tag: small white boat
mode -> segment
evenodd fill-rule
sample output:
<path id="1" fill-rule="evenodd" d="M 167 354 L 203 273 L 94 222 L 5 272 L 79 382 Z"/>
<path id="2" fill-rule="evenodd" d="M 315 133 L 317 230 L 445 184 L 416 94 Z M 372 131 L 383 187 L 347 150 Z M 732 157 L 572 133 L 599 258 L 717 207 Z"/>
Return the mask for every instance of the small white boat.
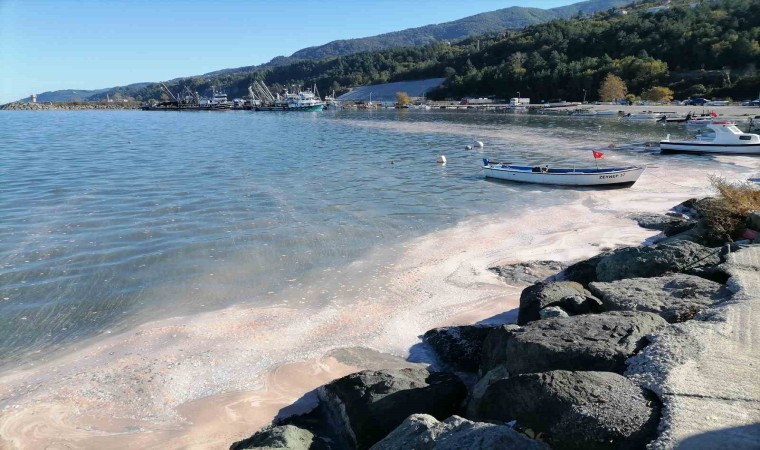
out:
<path id="1" fill-rule="evenodd" d="M 662 113 L 643 112 L 639 113 L 629 113 L 622 117 L 627 120 L 650 121 L 657 121 L 661 119 L 666 114 Z"/>
<path id="2" fill-rule="evenodd" d="M 598 111 L 588 108 L 581 109 L 577 109 L 572 112 L 569 116 L 580 117 L 616 117 L 620 114 L 616 111 L 610 110 L 604 110 Z"/>
<path id="3" fill-rule="evenodd" d="M 494 178 L 516 182 L 568 186 L 614 186 L 625 187 L 633 185 L 644 170 L 644 167 L 600 168 L 550 168 L 546 166 L 518 166 L 510 164 L 490 162 L 485 158 L 483 167 L 486 177 Z"/>
<path id="4" fill-rule="evenodd" d="M 665 140 L 660 142 L 660 149 L 662 153 L 714 153 L 735 154 L 760 155 L 760 135 L 754 134 L 744 133 L 731 122 L 725 122 L 713 121 L 705 126 L 714 132 L 699 136 L 696 140 L 688 141 L 671 141 L 669 134 Z"/>
<path id="5" fill-rule="evenodd" d="M 570 113 L 570 116 L 579 117 L 593 117 L 597 115 L 597 112 L 595 111 L 590 108 L 579 108 L 581 109 L 577 109 Z"/>

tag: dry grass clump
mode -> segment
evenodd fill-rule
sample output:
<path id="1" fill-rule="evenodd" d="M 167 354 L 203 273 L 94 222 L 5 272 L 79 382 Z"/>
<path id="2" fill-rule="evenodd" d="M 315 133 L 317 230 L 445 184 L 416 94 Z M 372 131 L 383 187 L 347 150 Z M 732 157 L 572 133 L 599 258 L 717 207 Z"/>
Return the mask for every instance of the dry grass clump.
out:
<path id="1" fill-rule="evenodd" d="M 740 239 L 746 225 L 747 217 L 754 211 L 760 211 L 760 189 L 756 184 L 749 182 L 731 182 L 713 175 L 710 180 L 713 187 L 717 192 L 719 196 L 701 201 L 696 207 L 704 220 L 707 227 L 707 239 L 717 243 Z"/>

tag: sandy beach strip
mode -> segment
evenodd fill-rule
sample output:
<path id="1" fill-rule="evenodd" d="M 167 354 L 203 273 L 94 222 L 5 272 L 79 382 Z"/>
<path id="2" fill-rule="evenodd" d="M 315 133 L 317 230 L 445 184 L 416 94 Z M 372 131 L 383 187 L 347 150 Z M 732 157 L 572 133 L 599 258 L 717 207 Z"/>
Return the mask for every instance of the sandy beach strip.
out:
<path id="1" fill-rule="evenodd" d="M 720 116 L 731 117 L 751 117 L 760 116 L 760 107 L 737 106 L 733 105 L 729 106 L 696 106 L 674 105 L 625 105 L 603 104 L 598 105 L 592 104 L 586 104 L 567 108 L 555 108 L 556 111 L 583 109 L 589 109 L 593 111 L 618 111 L 624 114 L 645 112 L 666 113 L 668 112 L 675 113 L 685 116 L 690 112 L 698 114 L 707 113 L 714 111 Z"/>
<path id="2" fill-rule="evenodd" d="M 129 332 L 95 338 L 87 347 L 43 365 L 0 375 L 0 448 L 36 449 L 41 448 L 225 448 L 271 421 L 276 413 L 322 383 L 363 368 L 401 364 L 424 331 L 437 326 L 473 323 L 516 308 L 522 286 L 508 286 L 486 268 L 499 264 L 548 259 L 568 262 L 593 255 L 605 248 L 638 244 L 657 233 L 638 227 L 629 214 L 642 212 L 659 213 L 686 199 L 709 194 L 708 173 L 698 169 L 679 171 L 679 185 L 664 181 L 674 176 L 673 169 L 664 164 L 646 170 L 637 184 L 628 190 L 580 191 L 577 200 L 563 206 L 529 209 L 509 215 L 476 217 L 458 225 L 407 242 L 394 262 L 384 264 L 385 276 L 364 278 L 350 265 L 340 271 L 343 283 L 355 283 L 357 296 L 326 307 L 261 307 L 242 305 L 216 311 L 146 323 Z M 722 164 L 720 175 L 730 179 L 745 179 L 757 166 Z"/>

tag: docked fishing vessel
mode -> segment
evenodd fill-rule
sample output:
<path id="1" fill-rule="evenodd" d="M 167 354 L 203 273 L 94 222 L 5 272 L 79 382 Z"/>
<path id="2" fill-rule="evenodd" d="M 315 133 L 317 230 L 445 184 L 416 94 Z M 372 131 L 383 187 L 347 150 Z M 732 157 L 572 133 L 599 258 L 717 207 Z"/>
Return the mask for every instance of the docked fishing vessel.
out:
<path id="1" fill-rule="evenodd" d="M 506 163 L 490 162 L 484 158 L 483 167 L 486 178 L 487 177 L 517 182 L 552 185 L 573 186 L 610 186 L 625 187 L 633 185 L 644 170 L 644 167 L 633 166 L 617 168 L 551 168 L 547 166 L 519 166 Z"/>
<path id="2" fill-rule="evenodd" d="M 228 101 L 227 95 L 222 91 L 218 91 L 215 86 L 211 86 L 212 96 L 209 98 L 200 98 L 198 101 L 198 105 L 199 109 L 204 110 L 228 110 L 233 108 L 233 102 Z"/>
<path id="3" fill-rule="evenodd" d="M 284 90 L 282 94 L 278 94 L 273 104 L 268 106 L 261 106 L 255 107 L 256 111 L 320 111 L 324 108 L 325 104 L 310 88 L 296 93 L 292 93 Z"/>
<path id="4" fill-rule="evenodd" d="M 731 122 L 712 121 L 704 126 L 713 132 L 701 134 L 695 140 L 687 141 L 671 141 L 669 134 L 660 144 L 661 153 L 710 153 L 733 154 L 760 155 L 760 135 L 743 132 Z"/>

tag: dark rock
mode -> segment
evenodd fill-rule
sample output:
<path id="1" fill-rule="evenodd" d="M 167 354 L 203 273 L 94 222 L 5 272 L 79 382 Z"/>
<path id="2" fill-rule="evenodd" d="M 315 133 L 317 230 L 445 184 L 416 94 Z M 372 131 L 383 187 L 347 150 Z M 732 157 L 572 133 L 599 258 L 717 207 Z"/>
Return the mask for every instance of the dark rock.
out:
<path id="1" fill-rule="evenodd" d="M 231 445 L 230 450 L 274 449 L 309 450 L 314 440 L 314 436 L 310 431 L 290 425 L 272 426 L 264 428 L 249 438 L 235 443 Z"/>
<path id="2" fill-rule="evenodd" d="M 596 268 L 599 262 L 600 261 L 609 254 L 609 252 L 605 252 L 585 260 L 580 261 L 569 266 L 563 271 L 561 275 L 563 279 L 579 283 L 585 286 L 590 282 L 597 281 L 596 274 Z"/>
<path id="3" fill-rule="evenodd" d="M 521 450 L 550 450 L 546 444 L 531 439 L 507 426 L 478 422 L 473 422 L 458 416 L 453 416 L 441 422 L 428 415 L 412 415 L 384 439 L 373 446 L 371 450 L 489 450 L 498 449 Z"/>
<path id="4" fill-rule="evenodd" d="M 664 236 L 669 237 L 674 236 L 688 231 L 693 229 L 698 222 L 695 220 L 686 220 L 681 223 L 672 225 L 667 227 L 663 230 Z"/>
<path id="5" fill-rule="evenodd" d="M 586 372 L 552 371 L 543 373 L 527 374 L 500 380 L 490 386 L 478 412 L 478 419 L 501 421 L 516 420 L 518 426 L 525 427 L 544 434 L 545 440 L 556 450 L 570 449 L 574 450 L 641 449 L 656 436 L 660 405 L 655 396 L 639 387 L 623 376 L 609 372 Z"/>
<path id="6" fill-rule="evenodd" d="M 719 251 L 688 241 L 678 241 L 647 247 L 629 247 L 620 249 L 601 259 L 596 267 L 597 281 L 607 282 L 625 278 L 652 277 L 660 276 L 670 272 L 682 272 L 694 268 L 715 265 L 720 263 Z"/>
<path id="7" fill-rule="evenodd" d="M 553 318 L 562 317 L 569 317 L 569 314 L 565 310 L 558 306 L 550 306 L 545 308 L 544 308 L 539 311 L 539 315 L 541 319 Z"/>
<path id="8" fill-rule="evenodd" d="M 489 351 L 497 352 L 509 374 L 513 375 L 551 370 L 591 370 L 610 371 L 622 373 L 625 369 L 625 360 L 637 352 L 647 344 L 646 336 L 665 326 L 667 322 L 657 315 L 650 313 L 620 311 L 607 313 L 541 320 L 525 325 L 521 331 L 513 331 L 503 340 L 506 345 Z M 498 356 L 490 360 L 499 360 Z"/>
<path id="9" fill-rule="evenodd" d="M 544 281 L 562 271 L 565 267 L 562 263 L 555 261 L 544 260 L 540 261 L 535 261 L 497 266 L 488 269 L 498 274 L 507 283 L 511 285 L 529 285 L 540 281 Z"/>
<path id="10" fill-rule="evenodd" d="M 697 276 L 720 284 L 726 284 L 731 276 L 724 264 L 718 264 L 720 265 L 699 267 L 687 270 L 685 273 L 691 275 Z"/>
<path id="11" fill-rule="evenodd" d="M 666 237 L 658 241 L 658 244 L 663 244 L 684 241 L 690 241 L 702 245 L 706 245 L 709 243 L 708 234 L 708 226 L 704 220 L 688 222 L 682 226 L 677 226 L 664 231 Z"/>
<path id="12" fill-rule="evenodd" d="M 519 310 L 517 323 L 521 325 L 540 319 L 539 310 L 549 306 L 559 306 L 570 315 L 583 314 L 602 311 L 602 303 L 597 299 L 579 283 L 568 281 L 560 282 L 540 282 L 526 288 L 521 293 Z"/>
<path id="13" fill-rule="evenodd" d="M 690 319 L 699 312 L 711 306 L 717 302 L 729 299 L 732 293 L 720 284 L 693 275 L 675 274 L 662 277 L 626 279 L 606 283 L 602 282 L 590 283 L 589 288 L 595 295 L 601 299 L 608 310 L 623 311 L 638 311 L 658 314 L 670 323 L 680 322 Z"/>
<path id="14" fill-rule="evenodd" d="M 673 212 L 687 216 L 693 219 L 699 219 L 700 217 L 699 213 L 696 206 L 700 200 L 696 198 L 691 198 L 671 208 Z"/>
<path id="15" fill-rule="evenodd" d="M 471 389 L 467 402 L 466 411 L 466 417 L 476 417 L 477 411 L 479 406 L 482 401 L 483 397 L 486 393 L 489 386 L 496 381 L 510 376 L 503 364 L 495 367 L 483 375 Z"/>
<path id="16" fill-rule="evenodd" d="M 448 417 L 456 412 L 466 395 L 466 388 L 460 379 L 451 373 L 432 372 L 422 369 L 399 369 L 382 371 L 364 371 L 346 376 L 319 388 L 318 393 L 321 403 L 326 409 L 329 421 L 342 443 L 352 448 L 367 449 L 400 425 L 405 418 L 416 413 L 429 414 L 439 419 Z"/>
<path id="17" fill-rule="evenodd" d="M 476 372 L 479 366 L 483 344 L 488 334 L 493 327 L 485 326 L 454 326 L 450 327 L 438 328 L 427 331 L 422 340 L 434 350 L 439 360 L 455 371 Z"/>
<path id="18" fill-rule="evenodd" d="M 480 369 L 479 373 L 483 375 L 504 363 L 506 359 L 506 355 L 503 349 L 506 347 L 507 342 L 511 337 L 513 333 L 522 329 L 521 327 L 513 324 L 509 324 L 495 327 L 490 331 L 483 344 L 481 355 Z"/>
<path id="19" fill-rule="evenodd" d="M 751 213 L 750 213 L 747 219 L 747 228 L 757 231 L 760 231 L 760 211 L 756 211 Z"/>
<path id="20" fill-rule="evenodd" d="M 641 214 L 639 214 L 632 217 L 638 224 L 638 225 L 643 228 L 663 231 L 676 226 L 681 226 L 690 220 L 682 215 Z"/>

